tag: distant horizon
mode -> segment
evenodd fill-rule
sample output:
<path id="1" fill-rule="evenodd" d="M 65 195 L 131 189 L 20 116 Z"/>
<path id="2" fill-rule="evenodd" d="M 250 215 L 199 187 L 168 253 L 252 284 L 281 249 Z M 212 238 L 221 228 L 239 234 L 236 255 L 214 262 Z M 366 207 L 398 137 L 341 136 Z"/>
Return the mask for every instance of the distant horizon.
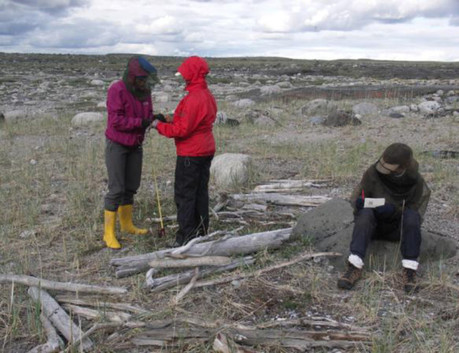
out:
<path id="1" fill-rule="evenodd" d="M 440 63 L 459 64 L 459 60 L 455 61 L 413 60 L 397 60 L 383 59 L 361 58 L 352 59 L 347 58 L 329 59 L 299 58 L 294 58 L 278 56 L 266 56 L 255 55 L 251 56 L 202 56 L 209 59 L 241 59 L 245 58 L 252 59 L 260 58 L 267 59 L 276 59 L 300 61 L 329 61 L 327 62 L 336 61 L 370 61 L 381 62 L 385 61 L 390 62 L 397 62 Z M 172 55 L 154 55 L 142 53 L 113 52 L 105 53 L 83 53 L 61 52 L 8 52 L 0 50 L 0 54 L 40 55 L 64 55 L 87 56 L 97 56 L 120 55 L 138 55 L 150 57 L 179 58 L 185 58 L 188 56 Z"/>

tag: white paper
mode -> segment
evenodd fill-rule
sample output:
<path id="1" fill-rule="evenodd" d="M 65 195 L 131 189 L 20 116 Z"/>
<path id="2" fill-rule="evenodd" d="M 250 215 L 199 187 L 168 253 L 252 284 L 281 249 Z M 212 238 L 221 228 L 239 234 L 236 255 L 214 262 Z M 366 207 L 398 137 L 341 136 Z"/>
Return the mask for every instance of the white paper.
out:
<path id="1" fill-rule="evenodd" d="M 365 198 L 364 201 L 364 208 L 375 208 L 381 206 L 383 206 L 385 203 L 385 198 Z"/>

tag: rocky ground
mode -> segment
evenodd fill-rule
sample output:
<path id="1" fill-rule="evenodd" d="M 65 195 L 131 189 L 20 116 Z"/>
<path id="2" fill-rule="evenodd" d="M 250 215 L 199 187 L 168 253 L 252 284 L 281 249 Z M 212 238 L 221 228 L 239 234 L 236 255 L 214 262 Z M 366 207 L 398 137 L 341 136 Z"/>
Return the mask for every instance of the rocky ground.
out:
<path id="1" fill-rule="evenodd" d="M 442 263 L 425 265 L 423 281 L 431 283 L 422 295 L 406 297 L 399 291 L 394 273 L 369 272 L 359 290 L 345 293 L 336 290 L 337 270 L 324 258 L 254 279 L 194 292 L 180 307 L 169 307 L 169 299 L 177 293 L 164 293 L 154 296 L 139 289 L 142 278 L 116 280 L 107 265 L 110 258 L 156 250 L 167 245 L 164 240 L 136 241 L 114 256 L 99 243 L 102 228 L 100 207 L 106 183 L 102 149 L 106 91 L 109 84 L 122 75 L 128 55 L 93 56 L 0 54 L 0 136 L 1 196 L 10 206 L 0 217 L 0 240 L 4 245 L 0 253 L 0 273 L 28 274 L 63 281 L 128 286 L 132 291 L 123 299 L 155 312 L 154 319 L 180 315 L 229 320 L 246 324 L 319 317 L 371 329 L 372 349 L 359 344 L 345 348 L 310 348 L 318 352 L 455 352 L 459 347 L 459 310 L 457 303 L 459 280 L 459 260 L 457 256 Z M 256 185 L 274 179 L 327 179 L 326 187 L 302 189 L 301 194 L 346 198 L 364 170 L 390 142 L 401 141 L 412 146 L 421 165 L 421 172 L 433 191 L 423 228 L 459 243 L 459 163 L 459 63 L 415 63 L 360 61 L 305 61 L 270 58 L 236 58 L 232 59 L 208 59 L 212 70 L 208 83 L 218 102 L 219 112 L 216 133 L 218 154 L 229 152 L 250 155 L 253 165 L 249 181 L 240 188 L 246 192 Z M 26 351 L 44 340 L 29 323 L 30 309 L 27 296 L 19 290 L 15 301 L 11 285 L 2 285 L 0 300 L 0 321 L 5 323 L 3 348 L 7 352 Z M 181 58 L 150 58 L 158 69 L 162 83 L 153 90 L 155 110 L 162 112 L 172 111 L 184 93 L 180 82 L 173 74 Z M 155 138 L 145 146 L 146 153 L 162 166 L 159 175 L 167 214 L 173 214 L 172 188 L 174 148 L 172 143 Z M 248 218 L 243 233 L 295 225 L 296 218 L 311 208 L 284 209 L 269 205 L 262 223 Z M 146 171 L 139 194 L 139 222 L 151 213 L 153 182 Z M 307 245 L 295 243 L 278 252 L 257 255 L 260 265 L 289 259 Z M 95 336 L 100 352 L 134 350 L 104 343 L 107 335 L 101 333 Z M 181 346 L 170 351 L 210 351 L 210 345 Z M 242 225 L 235 222 L 213 222 L 215 229 L 231 229 Z M 216 185 L 211 186 L 212 207 L 218 203 L 222 194 Z M 294 352 L 280 346 L 264 350 L 271 352 Z M 286 218 L 279 217 L 279 213 L 294 214 Z M 173 233 L 173 223 L 167 232 Z"/>

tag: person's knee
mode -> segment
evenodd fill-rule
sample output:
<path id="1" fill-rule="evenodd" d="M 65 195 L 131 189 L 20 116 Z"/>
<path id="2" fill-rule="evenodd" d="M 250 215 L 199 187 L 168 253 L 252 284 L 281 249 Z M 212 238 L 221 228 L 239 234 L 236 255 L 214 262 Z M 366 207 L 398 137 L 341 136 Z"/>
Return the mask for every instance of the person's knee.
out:
<path id="1" fill-rule="evenodd" d="M 362 209 L 360 210 L 359 210 L 355 217 L 355 222 L 362 223 L 374 223 L 376 219 L 374 213 L 373 209 Z"/>
<path id="2" fill-rule="evenodd" d="M 406 209 L 403 214 L 403 219 L 404 227 L 420 227 L 421 219 L 419 212 L 415 210 L 410 209 Z"/>

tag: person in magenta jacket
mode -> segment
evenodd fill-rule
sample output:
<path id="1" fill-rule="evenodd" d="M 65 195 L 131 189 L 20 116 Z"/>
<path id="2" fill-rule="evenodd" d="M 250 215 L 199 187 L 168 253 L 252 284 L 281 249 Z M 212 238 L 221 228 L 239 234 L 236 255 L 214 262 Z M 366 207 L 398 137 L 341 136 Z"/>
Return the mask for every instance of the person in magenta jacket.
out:
<path id="1" fill-rule="evenodd" d="M 209 201 L 208 186 L 211 162 L 215 153 L 215 142 L 212 130 L 216 118 L 217 108 L 216 100 L 207 87 L 206 77 L 209 72 L 209 66 L 203 58 L 196 56 L 190 56 L 176 69 L 186 83 L 185 90 L 189 92 L 179 103 L 174 112 L 172 122 L 166 123 L 154 119 L 153 125 L 161 135 L 174 139 L 177 153 L 175 176 L 174 195 L 177 211 L 177 219 L 179 226 L 176 236 L 176 246 L 182 245 L 197 236 L 207 234 L 209 225 Z"/>
<path id="2" fill-rule="evenodd" d="M 121 231 L 139 235 L 147 234 L 147 229 L 141 229 L 134 226 L 132 220 L 132 210 L 134 195 L 140 185 L 143 153 L 142 146 L 146 129 L 148 128 L 154 119 L 151 95 L 151 86 L 158 81 L 156 70 L 144 57 L 136 56 L 130 59 L 122 79 L 115 82 L 109 87 L 107 95 L 107 105 L 108 119 L 105 133 L 106 139 L 105 159 L 108 175 L 108 192 L 105 196 L 104 203 L 104 235 L 103 239 L 108 247 L 114 249 L 122 248 L 115 235 L 116 218 L 118 213 Z"/>

